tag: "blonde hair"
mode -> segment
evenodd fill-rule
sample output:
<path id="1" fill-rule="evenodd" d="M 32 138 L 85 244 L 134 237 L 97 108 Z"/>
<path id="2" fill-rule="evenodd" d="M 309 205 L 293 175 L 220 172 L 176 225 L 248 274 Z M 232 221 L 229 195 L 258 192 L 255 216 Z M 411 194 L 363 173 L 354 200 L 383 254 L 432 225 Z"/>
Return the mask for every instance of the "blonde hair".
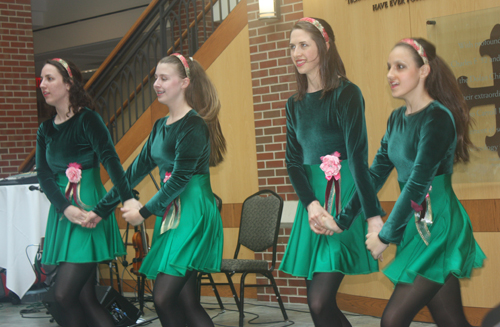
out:
<path id="1" fill-rule="evenodd" d="M 223 161 L 226 150 L 226 142 L 222 132 L 218 116 L 220 111 L 221 105 L 216 89 L 201 65 L 196 60 L 188 59 L 187 61 L 190 72 L 190 83 L 185 92 L 185 97 L 188 104 L 191 107 L 203 118 L 207 125 L 209 130 L 211 151 L 209 161 L 211 166 L 215 166 Z M 180 59 L 175 56 L 168 56 L 161 59 L 158 64 L 174 64 L 181 78 L 187 78 L 186 72 L 185 68 Z"/>

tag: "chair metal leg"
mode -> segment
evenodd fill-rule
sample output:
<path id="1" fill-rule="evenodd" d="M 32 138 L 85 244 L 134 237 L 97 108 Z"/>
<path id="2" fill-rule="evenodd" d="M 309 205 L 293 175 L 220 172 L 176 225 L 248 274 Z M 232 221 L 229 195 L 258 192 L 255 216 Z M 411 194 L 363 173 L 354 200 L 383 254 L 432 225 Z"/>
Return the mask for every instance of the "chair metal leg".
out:
<path id="1" fill-rule="evenodd" d="M 118 264 L 115 260 L 113 263 L 115 270 L 117 278 L 117 282 L 118 290 L 120 295 L 124 295 L 123 294 L 122 282 L 119 276 L 118 265 Z"/>
<path id="2" fill-rule="evenodd" d="M 240 302 L 233 283 L 231 277 L 232 275 L 228 273 L 225 273 L 226 276 L 231 290 L 237 306 L 237 307 L 240 312 Z"/>
<path id="3" fill-rule="evenodd" d="M 288 317 L 278 289 L 277 285 L 271 272 L 267 273 L 265 275 L 270 281 L 273 288 L 283 316 L 285 321 L 288 321 Z"/>
<path id="4" fill-rule="evenodd" d="M 211 284 L 212 288 L 213 291 L 216 297 L 216 298 L 221 310 L 225 310 L 224 306 L 221 299 L 214 281 L 212 276 L 209 272 L 207 275 Z"/>
<path id="5" fill-rule="evenodd" d="M 213 291 L 219 305 L 220 309 L 224 311 L 225 309 L 222 301 L 212 276 L 210 273 L 207 273 L 199 272 L 197 278 L 197 284 L 198 298 L 200 301 L 201 297 L 201 289 L 203 276 L 206 275 L 210 282 Z M 205 285 L 209 285 L 207 284 L 202 284 Z"/>
<path id="6" fill-rule="evenodd" d="M 243 327 L 244 321 L 244 289 L 245 285 L 244 285 L 247 272 L 244 272 L 241 277 L 240 286 L 240 305 L 239 326 L 242 327 Z"/>
<path id="7" fill-rule="evenodd" d="M 112 260 L 108 262 L 108 264 L 110 275 L 110 284 L 111 288 L 114 288 L 113 277 L 113 262 Z"/>
<path id="8" fill-rule="evenodd" d="M 145 286 L 146 276 L 144 275 L 137 277 L 138 290 L 138 294 L 139 310 L 142 316 L 143 314 L 144 316 L 144 307 L 145 299 L 144 301 Z"/>
<path id="9" fill-rule="evenodd" d="M 197 290 L 198 300 L 201 300 L 201 284 L 202 276 L 205 274 L 201 272 L 198 272 L 197 279 Z"/>

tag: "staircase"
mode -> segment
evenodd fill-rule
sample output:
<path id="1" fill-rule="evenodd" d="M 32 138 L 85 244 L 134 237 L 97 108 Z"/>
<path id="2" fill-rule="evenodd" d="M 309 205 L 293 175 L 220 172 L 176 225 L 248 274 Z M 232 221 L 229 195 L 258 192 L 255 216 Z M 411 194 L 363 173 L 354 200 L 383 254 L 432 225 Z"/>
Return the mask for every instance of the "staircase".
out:
<path id="1" fill-rule="evenodd" d="M 206 69 L 217 56 L 224 49 L 246 24 L 246 0 L 153 0 L 136 22 L 86 84 L 85 87 L 94 98 L 97 112 L 102 116 L 107 126 L 123 163 L 148 135 L 155 120 L 163 116 L 169 111 L 167 107 L 158 103 L 152 86 L 154 82 L 153 78 L 157 62 L 162 58 L 176 52 L 193 57 Z M 35 148 L 19 168 L 20 172 L 30 171 L 34 163 Z M 101 168 L 103 182 L 107 181 L 109 175 Z M 201 47 L 207 48 L 202 55 L 197 52 Z M 206 47 L 211 43 L 213 47 Z"/>
<path id="2" fill-rule="evenodd" d="M 106 122 L 115 144 L 121 139 L 139 118 L 150 106 L 156 98 L 152 85 L 155 68 L 158 61 L 163 57 L 175 52 L 192 57 L 220 25 L 222 21 L 237 4 L 239 0 L 154 0 L 116 48 L 85 86 L 95 99 L 97 110 Z"/>

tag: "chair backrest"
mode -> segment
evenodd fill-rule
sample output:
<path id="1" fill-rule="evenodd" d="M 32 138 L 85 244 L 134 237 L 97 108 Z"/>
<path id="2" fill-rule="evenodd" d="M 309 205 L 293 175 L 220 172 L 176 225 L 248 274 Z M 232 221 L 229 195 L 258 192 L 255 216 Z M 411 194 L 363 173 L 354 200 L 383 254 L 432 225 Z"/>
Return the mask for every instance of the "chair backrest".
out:
<path id="1" fill-rule="evenodd" d="M 217 194 L 213 193 L 213 194 L 215 198 L 217 207 L 219 211 L 220 213 L 222 209 L 222 200 Z"/>
<path id="2" fill-rule="evenodd" d="M 279 232 L 279 228 L 283 209 L 283 199 L 277 194 L 270 190 L 262 190 L 248 197 L 244 202 L 242 208 L 240 228 L 237 248 L 235 254 L 236 259 L 241 245 L 242 245 L 255 252 L 260 252 L 272 247 L 275 254 L 276 246 Z"/>

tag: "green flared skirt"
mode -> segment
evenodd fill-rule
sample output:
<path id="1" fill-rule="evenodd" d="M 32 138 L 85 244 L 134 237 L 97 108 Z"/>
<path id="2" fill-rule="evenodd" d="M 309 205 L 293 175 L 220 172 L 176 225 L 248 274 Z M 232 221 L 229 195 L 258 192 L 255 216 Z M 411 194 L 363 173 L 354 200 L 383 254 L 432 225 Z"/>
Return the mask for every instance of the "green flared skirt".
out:
<path id="1" fill-rule="evenodd" d="M 79 263 L 96 263 L 113 259 L 117 256 L 126 254 L 125 249 L 114 214 L 103 218 L 94 228 L 90 229 L 72 223 L 62 214 L 58 213 L 53 205 L 51 205 L 48 216 L 42 262 L 43 264 L 52 265 L 56 265 L 62 262 Z M 106 193 L 106 191 L 101 181 L 100 172 L 100 167 L 82 170 L 82 176 L 80 184 L 80 198 L 83 203 L 93 208 Z M 58 173 L 56 179 L 61 191 L 64 195 L 68 181 L 65 173 Z"/>
<path id="2" fill-rule="evenodd" d="M 451 182 L 451 175 L 441 175 L 434 178 L 431 191 L 429 193 L 433 219 L 433 223 L 428 226 L 430 233 L 429 245 L 425 244 L 417 229 L 413 214 L 406 228 L 401 242 L 398 246 L 395 258 L 382 272 L 395 284 L 400 283 L 412 283 L 417 275 L 418 275 L 443 285 L 448 275 L 452 274 L 459 278 L 470 278 L 472 269 L 481 267 L 486 257 L 474 238 L 473 232 L 469 217 L 454 193 Z M 400 182 L 400 188 L 403 189 L 405 184 Z"/>
<path id="3" fill-rule="evenodd" d="M 365 246 L 365 236 L 367 232 L 367 224 L 362 214 L 356 219 L 348 231 L 330 236 L 315 234 L 310 228 L 308 220 L 308 213 L 300 201 L 299 201 L 289 241 L 279 269 L 294 276 L 312 279 L 314 273 L 329 272 L 340 272 L 347 275 L 366 274 L 378 271 L 378 262 L 372 258 Z M 304 165 L 309 182 L 320 204 L 324 205 L 327 181 L 324 173 L 318 165 Z M 345 206 L 356 191 L 353 178 L 348 166 L 348 160 L 343 160 L 341 171 L 341 209 Z M 331 215 L 336 216 L 335 207 Z"/>
<path id="4" fill-rule="evenodd" d="M 194 270 L 209 273 L 220 272 L 223 249 L 223 229 L 221 216 L 217 208 L 216 201 L 211 188 L 209 174 L 193 176 L 180 196 L 181 210 L 179 224 L 176 229 L 171 229 L 160 235 L 162 217 L 157 217 L 154 229 L 151 248 L 141 265 L 140 272 L 146 275 L 148 279 L 156 279 L 157 273 L 162 273 L 175 276 L 185 276 L 187 270 Z"/>

